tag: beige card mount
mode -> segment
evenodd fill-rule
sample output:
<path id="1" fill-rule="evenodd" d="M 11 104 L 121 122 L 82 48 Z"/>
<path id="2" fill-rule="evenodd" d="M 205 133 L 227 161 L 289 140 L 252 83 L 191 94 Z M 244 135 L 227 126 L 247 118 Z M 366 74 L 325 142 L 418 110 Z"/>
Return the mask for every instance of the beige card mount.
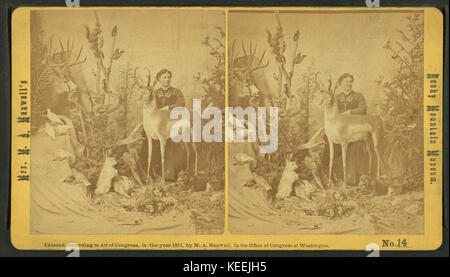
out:
<path id="1" fill-rule="evenodd" d="M 226 250 L 430 250 L 438 248 L 442 241 L 442 114 L 443 16 L 436 8 L 221 8 L 217 7 L 163 8 L 26 8 L 15 9 L 12 15 L 12 78 L 11 241 L 17 249 L 63 249 L 74 244 L 81 250 L 103 249 Z"/>

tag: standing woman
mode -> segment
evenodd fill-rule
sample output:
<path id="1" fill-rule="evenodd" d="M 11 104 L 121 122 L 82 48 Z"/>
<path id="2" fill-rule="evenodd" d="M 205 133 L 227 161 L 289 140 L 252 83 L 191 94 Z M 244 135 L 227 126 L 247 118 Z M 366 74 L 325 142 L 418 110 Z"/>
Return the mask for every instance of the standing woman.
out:
<path id="1" fill-rule="evenodd" d="M 155 94 L 158 109 L 165 110 L 171 110 L 176 107 L 185 107 L 185 100 L 182 92 L 178 89 L 171 86 L 172 72 L 167 69 L 162 69 L 157 73 L 156 78 L 160 87 L 154 91 L 154 96 Z M 168 139 L 165 152 L 165 158 L 166 180 L 176 180 L 178 171 L 185 168 L 186 154 L 183 145 L 180 143 L 175 143 L 170 139 Z M 154 172 L 161 176 L 161 155 L 160 151 L 152 151 L 151 167 L 150 174 Z M 146 161 L 147 161 L 148 149 L 147 145 L 143 142 L 141 153 L 142 168 L 147 168 Z M 155 140 L 152 140 L 153 145 L 152 146 L 153 149 L 160 149 L 159 141 Z"/>
<path id="2" fill-rule="evenodd" d="M 338 84 L 342 92 L 341 92 L 334 97 L 338 107 L 339 112 L 345 114 L 358 114 L 363 115 L 367 114 L 367 106 L 365 98 L 362 94 L 354 91 L 353 88 L 354 76 L 348 73 L 343 73 L 338 80 Z M 359 181 L 360 176 L 368 173 L 368 153 L 366 153 L 364 142 L 360 141 L 349 143 L 347 154 L 347 181 L 348 185 L 357 185 Z M 334 152 L 333 171 L 339 179 L 343 179 L 343 168 L 341 147 L 338 145 L 334 145 Z M 328 164 L 329 158 L 329 147 L 325 147 L 325 156 L 324 164 Z M 372 172 L 376 172 L 373 169 Z"/>
<path id="3" fill-rule="evenodd" d="M 155 92 L 157 99 L 157 105 L 159 109 L 166 109 L 171 110 L 176 107 L 185 107 L 185 100 L 182 92 L 178 89 L 171 86 L 172 72 L 166 69 L 162 69 L 157 73 L 156 78 L 160 85 L 160 87 Z"/>

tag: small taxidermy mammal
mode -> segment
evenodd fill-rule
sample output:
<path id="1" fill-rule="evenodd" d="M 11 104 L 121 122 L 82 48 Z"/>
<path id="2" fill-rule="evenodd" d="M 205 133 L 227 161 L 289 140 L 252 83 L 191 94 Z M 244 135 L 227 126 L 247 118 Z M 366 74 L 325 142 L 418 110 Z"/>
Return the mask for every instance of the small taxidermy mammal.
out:
<path id="1" fill-rule="evenodd" d="M 298 180 L 298 175 L 295 171 L 298 167 L 295 161 L 291 161 L 287 160 L 286 166 L 282 174 L 278 187 L 276 198 L 281 199 L 283 199 L 291 195 L 293 183 L 297 180 Z"/>
<path id="2" fill-rule="evenodd" d="M 133 186 L 134 185 L 132 180 L 131 180 L 126 176 L 119 176 L 115 178 L 114 179 L 112 183 L 113 189 L 116 193 L 126 196 L 130 196 L 130 191 Z"/>
<path id="3" fill-rule="evenodd" d="M 361 174 L 360 179 L 358 186 L 358 191 L 363 194 L 368 194 L 374 191 L 374 189 L 376 184 L 374 180 L 371 180 L 370 176 L 366 175 L 362 175 Z"/>
<path id="4" fill-rule="evenodd" d="M 180 186 L 188 186 L 191 192 L 203 191 L 207 188 L 207 184 L 209 180 L 209 177 L 205 175 L 195 175 L 191 176 L 188 171 L 182 170 L 178 173 L 178 178 L 176 184 Z"/>
<path id="5" fill-rule="evenodd" d="M 102 168 L 99 176 L 98 179 L 95 191 L 95 194 L 101 195 L 108 192 L 110 190 L 113 177 L 117 175 L 117 171 L 114 166 L 116 165 L 116 161 L 114 157 L 112 157 L 106 156 L 106 158 Z"/>
<path id="6" fill-rule="evenodd" d="M 190 177 L 188 171 L 182 170 L 180 170 L 179 174 L 178 172 L 178 177 L 176 182 L 178 186 L 179 185 L 187 185 L 189 182 Z"/>
<path id="7" fill-rule="evenodd" d="M 295 185 L 294 188 L 295 195 L 299 197 L 300 198 L 307 200 L 312 200 L 312 195 L 315 190 L 314 185 L 309 182 L 310 181 L 304 180 L 298 184 Z"/>

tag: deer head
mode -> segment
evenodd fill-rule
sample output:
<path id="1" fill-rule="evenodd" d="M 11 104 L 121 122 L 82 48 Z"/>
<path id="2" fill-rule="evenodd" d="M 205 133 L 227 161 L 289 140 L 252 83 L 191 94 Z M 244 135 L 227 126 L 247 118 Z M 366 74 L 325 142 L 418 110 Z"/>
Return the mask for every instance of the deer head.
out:
<path id="1" fill-rule="evenodd" d="M 53 36 L 52 36 L 47 47 L 44 63 L 47 68 L 53 72 L 52 78 L 53 88 L 48 92 L 51 94 L 48 106 L 57 106 L 66 105 L 55 100 L 55 97 L 67 97 L 60 94 L 70 90 L 70 87 L 67 82 L 70 81 L 76 85 L 79 92 L 76 96 L 78 99 L 85 112 L 91 111 L 92 107 L 92 102 L 90 98 L 90 91 L 87 84 L 82 66 L 82 65 L 87 59 L 87 57 L 82 58 L 83 46 L 78 51 L 74 51 L 74 42 L 67 38 L 66 47 L 59 38 L 59 47 L 53 47 Z M 63 107 L 60 108 L 64 110 Z"/>
<path id="2" fill-rule="evenodd" d="M 81 57 L 83 46 L 80 49 L 77 54 L 73 52 L 74 48 L 74 41 L 70 42 L 70 38 L 67 39 L 67 44 L 65 48 L 60 38 L 59 43 L 60 49 L 53 49 L 53 36 L 50 40 L 49 47 L 47 53 L 47 57 L 45 62 L 47 66 L 51 68 L 55 74 L 65 82 L 70 81 L 77 83 L 73 78 L 71 72 L 73 67 L 82 63 L 86 62 L 87 58 L 86 55 L 82 60 Z"/>
<path id="3" fill-rule="evenodd" d="M 242 54 L 236 54 L 235 49 L 236 40 L 235 42 L 234 40 L 232 46 L 229 51 L 229 71 L 231 75 L 232 84 L 233 90 L 237 93 L 243 92 L 245 96 L 250 97 L 250 98 L 259 96 L 260 92 L 253 79 L 253 72 L 264 68 L 268 66 L 270 62 L 264 63 L 265 50 L 260 57 L 257 57 L 257 44 L 253 48 L 253 44 L 251 41 L 248 53 L 243 42 L 242 43 Z"/>

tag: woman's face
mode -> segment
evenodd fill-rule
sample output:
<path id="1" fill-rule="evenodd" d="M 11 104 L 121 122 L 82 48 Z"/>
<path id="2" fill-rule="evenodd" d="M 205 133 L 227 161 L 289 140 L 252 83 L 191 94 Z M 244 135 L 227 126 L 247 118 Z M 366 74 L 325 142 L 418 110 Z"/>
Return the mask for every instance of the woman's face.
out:
<path id="1" fill-rule="evenodd" d="M 161 75 L 158 80 L 159 80 L 159 81 L 161 85 L 161 86 L 165 87 L 169 87 L 171 82 L 171 77 L 170 73 L 165 73 Z"/>
<path id="2" fill-rule="evenodd" d="M 341 83 L 342 88 L 343 86 L 344 91 L 351 91 L 352 89 L 353 79 L 350 77 L 346 77 L 348 78 L 343 79 Z"/>

